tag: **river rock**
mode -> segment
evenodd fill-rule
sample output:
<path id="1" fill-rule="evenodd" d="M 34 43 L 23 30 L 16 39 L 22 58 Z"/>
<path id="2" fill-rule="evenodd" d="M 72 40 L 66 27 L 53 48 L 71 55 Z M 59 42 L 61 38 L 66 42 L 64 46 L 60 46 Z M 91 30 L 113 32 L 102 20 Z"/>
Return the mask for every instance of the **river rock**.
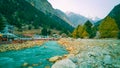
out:
<path id="1" fill-rule="evenodd" d="M 26 62 L 22 64 L 24 65 L 22 66 L 28 66 L 28 63 Z"/>
<path id="2" fill-rule="evenodd" d="M 104 64 L 112 64 L 112 59 L 110 55 L 106 55 L 103 60 Z"/>
<path id="3" fill-rule="evenodd" d="M 51 62 L 55 62 L 63 57 L 59 56 L 55 56 L 53 57 L 52 57 L 48 60 Z"/>
<path id="4" fill-rule="evenodd" d="M 38 64 L 32 64 L 32 66 L 38 66 Z"/>
<path id="5" fill-rule="evenodd" d="M 30 68 L 34 68 L 31 66 L 27 67 Z"/>
<path id="6" fill-rule="evenodd" d="M 92 65 L 86 62 L 83 62 L 79 64 L 78 68 L 93 68 Z"/>
<path id="7" fill-rule="evenodd" d="M 52 67 L 50 68 L 76 68 L 76 65 L 69 59 L 65 59 L 61 60 L 52 65 Z"/>

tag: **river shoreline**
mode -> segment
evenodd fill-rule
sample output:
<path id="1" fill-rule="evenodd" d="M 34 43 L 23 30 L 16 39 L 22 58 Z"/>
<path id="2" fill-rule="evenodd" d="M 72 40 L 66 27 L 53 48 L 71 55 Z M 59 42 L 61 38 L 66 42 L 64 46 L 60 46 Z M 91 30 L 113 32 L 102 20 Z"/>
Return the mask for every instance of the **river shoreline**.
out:
<path id="1" fill-rule="evenodd" d="M 19 50 L 27 48 L 30 48 L 36 46 L 40 46 L 46 41 L 27 41 L 22 43 L 17 43 L 13 44 L 15 43 L 11 44 L 4 44 L 0 45 L 0 52 L 2 52 L 14 50 Z"/>
<path id="2" fill-rule="evenodd" d="M 66 51 L 67 49 L 69 51 L 69 55 L 68 55 L 67 59 L 69 59 L 77 66 L 74 68 L 120 68 L 120 40 L 114 39 L 79 39 L 67 38 L 63 38 L 59 40 L 58 43 L 66 48 Z M 59 62 L 60 61 L 56 62 L 53 68 L 55 68 L 55 65 L 56 67 L 59 66 Z M 60 60 L 64 62 L 66 61 Z M 64 65 L 67 66 L 67 65 L 68 64 Z"/>
<path id="3" fill-rule="evenodd" d="M 55 59 L 55 64 L 53 64 L 54 67 L 51 68 L 57 68 L 54 66 L 60 67 L 59 66 L 59 65 L 62 66 L 60 62 L 68 62 L 72 63 L 71 66 L 73 63 L 73 68 L 90 68 L 88 67 L 95 68 L 119 68 L 120 66 L 120 40 L 114 39 L 80 39 L 66 38 L 62 38 L 59 40 L 55 42 L 57 43 L 51 44 L 52 43 L 48 43 L 44 45 L 44 44 L 47 41 L 28 41 L 24 43 L 20 44 L 16 44 L 12 45 L 14 44 L 1 45 L 0 47 L 0 51 L 1 53 L 7 51 L 14 50 L 18 51 L 22 49 L 27 49 L 31 48 L 35 46 L 39 46 L 43 45 L 42 48 L 45 49 L 44 51 L 45 51 L 47 50 L 46 49 L 50 50 L 45 53 L 52 53 L 50 49 L 56 49 L 56 54 L 53 54 L 55 55 L 48 58 L 46 59 L 49 59 L 53 57 L 55 58 L 56 60 Z M 66 50 L 70 53 L 63 54 L 62 56 L 57 55 L 57 49 L 52 46 L 52 47 L 49 45 L 55 45 L 53 44 L 58 45 L 56 44 L 58 43 L 60 47 L 56 46 L 56 47 L 60 48 L 59 51 L 61 52 L 62 50 L 60 50 L 61 48 L 65 48 L 66 49 L 64 50 L 63 51 L 67 52 L 65 51 Z M 69 66 L 67 63 L 65 66 Z M 58 58 L 58 59 L 56 59 L 56 55 Z M 43 54 L 45 54 L 44 52 Z M 59 58 L 60 57 L 60 60 Z M 63 65 L 64 67 L 64 64 Z"/>

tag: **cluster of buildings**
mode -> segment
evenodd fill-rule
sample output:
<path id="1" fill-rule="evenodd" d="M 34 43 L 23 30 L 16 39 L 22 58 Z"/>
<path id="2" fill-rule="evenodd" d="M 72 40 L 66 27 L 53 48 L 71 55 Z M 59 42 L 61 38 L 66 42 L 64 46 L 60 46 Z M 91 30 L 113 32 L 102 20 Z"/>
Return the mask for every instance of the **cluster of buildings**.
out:
<path id="1" fill-rule="evenodd" d="M 13 26 L 7 25 L 6 26 L 3 31 L 0 32 L 0 42 L 7 41 L 11 42 L 15 40 L 40 40 L 53 39 L 57 39 L 61 38 L 61 36 L 57 34 L 53 34 L 52 36 L 47 36 L 34 34 L 30 35 L 32 34 L 23 34 L 23 37 L 20 37 L 14 34 L 13 35 L 14 27 Z"/>

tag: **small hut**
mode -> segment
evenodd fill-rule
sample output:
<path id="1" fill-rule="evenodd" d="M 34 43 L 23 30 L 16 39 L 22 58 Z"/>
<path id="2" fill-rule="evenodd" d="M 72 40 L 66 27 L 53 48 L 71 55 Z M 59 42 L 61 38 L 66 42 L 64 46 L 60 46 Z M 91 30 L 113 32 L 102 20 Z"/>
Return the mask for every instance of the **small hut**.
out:
<path id="1" fill-rule="evenodd" d="M 0 36 L 2 41 L 12 41 L 15 40 L 13 39 L 17 37 L 17 36 L 11 33 L 1 33 Z"/>

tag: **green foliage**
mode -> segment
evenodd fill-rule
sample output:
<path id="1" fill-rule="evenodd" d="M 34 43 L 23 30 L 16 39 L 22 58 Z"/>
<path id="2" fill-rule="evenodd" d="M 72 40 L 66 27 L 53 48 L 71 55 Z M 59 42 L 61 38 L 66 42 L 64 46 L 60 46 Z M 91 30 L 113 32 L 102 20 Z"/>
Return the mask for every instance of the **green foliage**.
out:
<path id="1" fill-rule="evenodd" d="M 78 27 L 74 29 L 74 30 L 72 34 L 72 35 L 74 38 L 78 38 L 79 37 L 78 34 L 78 29 L 80 26 L 79 24 Z"/>
<path id="2" fill-rule="evenodd" d="M 120 39 L 120 30 L 118 33 L 118 39 Z"/>
<path id="3" fill-rule="evenodd" d="M 89 36 L 88 32 L 84 30 L 81 36 L 83 38 L 88 38 Z"/>
<path id="4" fill-rule="evenodd" d="M 83 31 L 84 33 L 85 29 L 84 27 L 80 25 L 79 27 L 78 25 L 78 34 L 77 32 L 78 36 L 78 37 L 83 38 L 84 36 Z"/>
<path id="5" fill-rule="evenodd" d="M 2 15 L 0 13 L 0 31 L 4 29 L 5 25 L 2 18 Z"/>
<path id="6" fill-rule="evenodd" d="M 96 35 L 98 30 L 98 26 L 93 26 L 92 29 L 91 38 L 94 38 Z"/>
<path id="7" fill-rule="evenodd" d="M 43 36 L 44 35 L 47 35 L 47 29 L 45 28 L 43 28 L 41 32 Z"/>
<path id="8" fill-rule="evenodd" d="M 110 12 L 108 16 L 109 16 L 115 19 L 115 20 L 117 24 L 118 25 L 120 25 L 120 5 L 119 3 L 118 5 L 114 7 L 112 11 Z M 120 26 L 119 26 L 118 27 L 120 31 Z"/>
<path id="9" fill-rule="evenodd" d="M 44 27 L 44 26 L 48 29 L 55 29 L 59 31 L 67 33 L 67 32 L 71 32 L 73 29 L 74 28 L 67 23 L 58 17 L 54 15 L 50 14 L 45 14 L 37 9 L 29 3 L 24 0 L 0 0 L 0 13 L 5 16 L 6 20 L 7 18 L 8 23 L 15 26 L 20 30 L 22 30 L 22 26 L 25 25 L 31 25 L 37 29 L 40 27 Z M 31 27 L 27 28 L 30 29 L 31 29 Z"/>
<path id="10" fill-rule="evenodd" d="M 88 37 L 89 34 L 88 33 L 86 30 L 85 26 L 78 25 L 78 27 L 74 30 L 72 34 L 74 38 L 84 38 Z"/>
<path id="11" fill-rule="evenodd" d="M 85 29 L 89 36 L 87 37 L 92 38 L 93 33 L 92 30 L 93 30 L 92 27 L 92 23 L 88 20 L 84 25 Z"/>
<path id="12" fill-rule="evenodd" d="M 46 36 L 51 34 L 51 31 L 48 29 L 44 27 L 41 32 L 41 34 Z"/>
<path id="13" fill-rule="evenodd" d="M 119 30 L 117 25 L 114 19 L 108 16 L 102 21 L 102 22 L 99 27 L 99 31 L 101 36 L 101 38 L 114 38 L 118 36 L 118 32 Z"/>

